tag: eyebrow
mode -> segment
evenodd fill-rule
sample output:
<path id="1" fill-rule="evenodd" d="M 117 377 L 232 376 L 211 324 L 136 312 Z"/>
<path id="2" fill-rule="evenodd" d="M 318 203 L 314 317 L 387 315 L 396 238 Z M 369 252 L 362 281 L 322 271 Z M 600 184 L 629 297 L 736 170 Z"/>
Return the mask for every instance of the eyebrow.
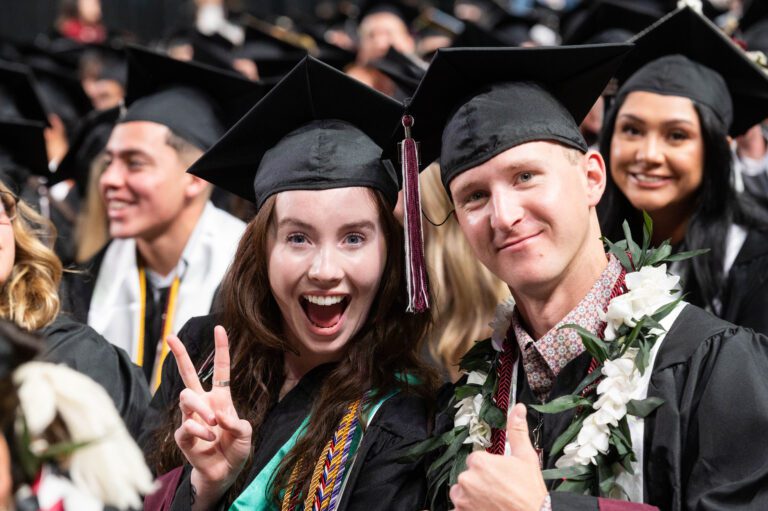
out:
<path id="1" fill-rule="evenodd" d="M 143 157 L 149 159 L 153 159 L 151 155 L 143 150 L 137 149 L 129 149 L 123 150 L 113 151 L 107 148 L 104 152 L 108 157 L 112 158 L 117 157 L 124 159 L 136 156 Z"/>
<path id="2" fill-rule="evenodd" d="M 339 228 L 340 231 L 361 230 L 375 230 L 375 225 L 373 222 L 366 220 L 361 221 L 346 223 Z M 288 217 L 281 219 L 278 223 L 278 227 L 291 226 L 310 231 L 315 229 L 311 224 L 292 217 Z"/>
<path id="3" fill-rule="evenodd" d="M 538 170 L 546 168 L 546 162 L 535 158 L 528 158 L 514 161 L 504 166 L 502 171 L 511 172 L 522 170 Z M 460 197 L 468 191 L 478 186 L 478 181 L 470 181 L 456 189 L 456 193 L 450 194 L 455 198 Z"/>
<path id="4" fill-rule="evenodd" d="M 694 125 L 693 121 L 689 119 L 678 118 L 674 118 L 663 122 L 664 125 L 677 124 L 683 124 Z M 633 114 L 624 113 L 619 115 L 619 119 L 626 117 L 634 121 L 639 122 L 645 124 L 646 122 L 644 119 Z"/>

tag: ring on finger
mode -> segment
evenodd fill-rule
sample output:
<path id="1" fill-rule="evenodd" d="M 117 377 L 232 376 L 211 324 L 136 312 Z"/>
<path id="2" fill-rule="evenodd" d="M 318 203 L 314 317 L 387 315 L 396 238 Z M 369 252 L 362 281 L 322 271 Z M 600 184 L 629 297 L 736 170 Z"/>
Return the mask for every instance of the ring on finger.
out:
<path id="1" fill-rule="evenodd" d="M 214 380 L 213 382 L 213 386 L 220 387 L 229 387 L 230 385 L 230 380 Z"/>

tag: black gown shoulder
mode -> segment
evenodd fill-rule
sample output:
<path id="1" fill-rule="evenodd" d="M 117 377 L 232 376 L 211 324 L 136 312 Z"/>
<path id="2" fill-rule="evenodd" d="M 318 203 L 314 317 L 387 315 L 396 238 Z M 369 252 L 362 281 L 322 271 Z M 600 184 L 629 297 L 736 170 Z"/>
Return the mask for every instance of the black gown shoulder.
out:
<path id="1" fill-rule="evenodd" d="M 64 272 L 59 291 L 61 302 L 61 310 L 69 315 L 78 322 L 87 324 L 90 306 L 96 283 L 103 260 L 110 243 L 106 244 L 101 250 L 88 261 Z"/>
<path id="2" fill-rule="evenodd" d="M 44 337 L 46 344 L 43 360 L 55 363 L 62 363 L 88 376 L 105 388 L 132 435 L 137 436 L 150 400 L 150 395 L 144 375 L 123 350 L 111 344 L 93 329 L 62 314 L 50 325 L 36 332 Z"/>
<path id="3" fill-rule="evenodd" d="M 728 275 L 726 285 L 723 291 L 723 308 L 721 316 L 726 320 L 738 325 L 750 328 L 768 336 L 768 230 L 749 229 L 747 237 Z"/>
<path id="4" fill-rule="evenodd" d="M 399 393 L 384 402 L 368 426 L 358 449 L 357 454 L 346 481 L 346 490 L 338 509 L 371 511 L 397 509 L 416 510 L 425 508 L 426 494 L 425 468 L 422 462 L 402 463 L 400 459 L 410 447 L 428 437 L 430 422 L 429 404 L 423 399 L 414 395 Z M 321 366 L 306 376 L 269 414 L 262 428 L 272 434 L 261 439 L 254 449 L 252 469 L 248 476 L 248 482 L 252 481 L 260 471 L 295 430 L 309 411 L 325 370 Z M 157 430 L 167 419 L 169 407 L 175 406 L 183 385 L 173 357 L 168 357 L 164 363 L 162 382 L 151 403 L 142 428 L 140 444 L 145 451 L 153 448 Z M 213 350 L 213 330 L 218 321 L 214 314 L 190 319 L 178 334 L 185 346 L 197 369 Z M 190 509 L 189 467 L 186 468 L 172 505 L 173 510 Z"/>

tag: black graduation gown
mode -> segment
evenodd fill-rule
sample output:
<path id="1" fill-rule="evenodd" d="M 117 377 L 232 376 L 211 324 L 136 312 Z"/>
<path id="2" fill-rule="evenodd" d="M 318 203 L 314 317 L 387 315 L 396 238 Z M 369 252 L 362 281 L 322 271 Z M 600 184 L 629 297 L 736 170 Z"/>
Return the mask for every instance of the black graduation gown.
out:
<path id="1" fill-rule="evenodd" d="M 768 338 L 726 322 L 692 305 L 687 305 L 673 324 L 657 355 L 648 389 L 648 397 L 661 397 L 666 402 L 645 420 L 643 465 L 644 501 L 664 511 L 768 510 Z M 587 374 L 590 360 L 589 353 L 583 353 L 564 368 L 556 378 L 549 400 L 570 393 Z M 556 460 L 548 455 L 555 441 L 570 423 L 575 410 L 556 414 L 544 414 L 541 434 L 545 468 L 553 468 Z M 551 493 L 553 511 L 599 511 L 602 499 L 555 491 Z M 528 385 L 523 371 L 519 371 L 517 401 L 529 404 L 537 403 Z M 453 409 L 438 415 L 437 426 L 442 432 L 452 427 Z M 530 432 L 537 425 L 542 415 L 529 407 L 528 420 Z M 643 507 L 630 503 L 617 503 L 615 509 L 639 509 Z M 442 498 L 441 509 L 448 503 Z"/>
<path id="2" fill-rule="evenodd" d="M 345 493 L 338 511 L 362 509 L 369 511 L 398 509 L 416 510 L 425 508 L 426 490 L 425 466 L 421 463 L 399 463 L 399 458 L 413 445 L 428 438 L 428 407 L 422 398 L 399 393 L 386 401 L 379 410 L 366 431 L 357 451 L 357 460 L 347 477 Z M 250 483 L 299 426 L 310 410 L 315 396 L 330 366 L 321 366 L 307 374 L 269 413 L 262 428 L 263 434 L 254 447 L 253 464 L 246 480 Z M 169 407 L 176 407 L 179 393 L 184 388 L 173 356 L 164 362 L 161 384 L 151 403 L 139 442 L 145 452 L 151 449 L 156 430 L 166 418 Z M 213 329 L 216 323 L 213 315 L 190 319 L 178 334 L 184 343 L 191 358 L 198 368 L 211 351 L 213 343 Z M 173 502 L 172 510 L 190 510 L 190 467 L 187 465 Z M 221 509 L 229 507 L 222 504 Z"/>
<path id="3" fill-rule="evenodd" d="M 108 242 L 104 247 L 89 260 L 78 267 L 76 272 L 65 272 L 60 286 L 61 308 L 77 321 L 87 325 L 91 302 L 99 272 L 109 244 Z"/>
<path id="4" fill-rule="evenodd" d="M 150 394 L 144 376 L 139 367 L 133 364 L 127 354 L 121 349 L 111 344 L 89 326 L 75 321 L 65 315 L 59 315 L 54 323 L 36 332 L 45 338 L 46 346 L 42 359 L 54 363 L 62 363 L 90 377 L 102 386 L 113 400 L 130 433 L 136 438 L 142 424 L 150 399 Z"/>
<path id="5" fill-rule="evenodd" d="M 762 231 L 755 229 L 750 229 L 746 239 L 729 272 L 722 296 L 722 310 L 720 316 L 724 319 L 737 325 L 747 327 L 768 336 L 768 231 Z"/>

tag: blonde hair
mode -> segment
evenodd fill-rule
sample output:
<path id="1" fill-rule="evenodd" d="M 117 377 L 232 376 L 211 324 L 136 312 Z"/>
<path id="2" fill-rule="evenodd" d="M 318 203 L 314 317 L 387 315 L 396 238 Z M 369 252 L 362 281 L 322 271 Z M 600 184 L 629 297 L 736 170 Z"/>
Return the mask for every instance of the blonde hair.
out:
<path id="1" fill-rule="evenodd" d="M 23 201 L 18 200 L 15 217 L 11 222 L 14 237 L 15 253 L 15 261 L 10 276 L 2 286 L 0 294 L 0 317 L 10 320 L 27 330 L 32 331 L 44 328 L 54 321 L 60 309 L 58 290 L 62 275 L 62 264 L 51 248 L 56 237 L 56 231 L 52 223 L 38 213 Z M 0 182 L 0 191 L 9 192 L 5 184 Z"/>
<path id="2" fill-rule="evenodd" d="M 425 222 L 426 256 L 433 296 L 434 324 L 430 334 L 429 348 L 433 356 L 442 362 L 455 381 L 459 377 L 458 364 L 460 359 L 471 347 L 475 341 L 490 337 L 491 330 L 488 324 L 492 320 L 496 305 L 511 295 L 506 285 L 483 266 L 474 256 L 455 218 L 452 214 L 443 225 L 436 227 Z M 421 174 L 420 179 L 423 207 L 428 217 L 438 224 L 451 213 L 454 207 L 441 182 L 439 165 L 434 163 Z"/>
<path id="3" fill-rule="evenodd" d="M 106 209 L 98 188 L 99 178 L 104 169 L 104 153 L 102 152 L 91 162 L 85 197 L 80 211 L 77 216 L 74 233 L 76 248 L 75 259 L 76 263 L 83 263 L 89 260 L 101 250 L 109 239 L 109 227 Z"/>

